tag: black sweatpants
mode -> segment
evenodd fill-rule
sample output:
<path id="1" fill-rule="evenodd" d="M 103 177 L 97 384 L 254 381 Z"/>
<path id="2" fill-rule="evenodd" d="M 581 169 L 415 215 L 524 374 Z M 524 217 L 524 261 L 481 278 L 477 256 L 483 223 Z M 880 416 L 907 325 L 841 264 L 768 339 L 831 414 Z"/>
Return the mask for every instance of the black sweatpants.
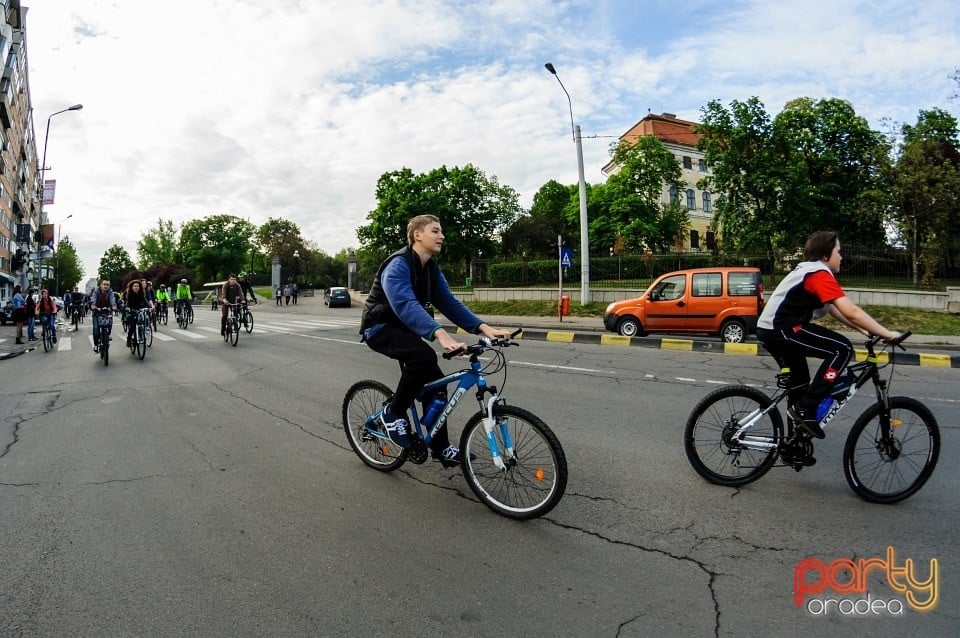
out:
<path id="1" fill-rule="evenodd" d="M 791 398 L 804 410 L 816 407 L 820 399 L 832 391 L 834 382 L 853 357 L 853 347 L 849 339 L 838 333 L 815 323 L 807 323 L 778 330 L 772 330 L 757 328 L 758 338 L 782 368 L 787 367 L 791 370 L 792 386 L 796 388 L 809 384 L 805 393 L 791 393 Z M 808 357 L 822 359 L 819 369 L 811 381 L 807 361 Z"/>
<path id="2" fill-rule="evenodd" d="M 383 326 L 366 343 L 372 350 L 398 361 L 401 369 L 401 376 L 388 411 L 392 417 L 406 417 L 407 412 L 425 384 L 445 376 L 438 364 L 436 351 L 420 337 L 403 325 L 390 323 Z M 435 453 L 439 453 L 449 445 L 449 437 L 446 426 L 437 433 L 430 446 Z"/>

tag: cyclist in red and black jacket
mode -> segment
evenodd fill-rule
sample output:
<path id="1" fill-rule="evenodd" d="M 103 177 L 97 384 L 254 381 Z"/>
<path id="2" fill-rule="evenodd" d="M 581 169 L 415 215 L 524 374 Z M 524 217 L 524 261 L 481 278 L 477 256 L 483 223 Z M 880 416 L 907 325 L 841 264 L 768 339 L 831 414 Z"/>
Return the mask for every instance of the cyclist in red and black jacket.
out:
<path id="1" fill-rule="evenodd" d="M 831 393 L 834 382 L 853 357 L 853 346 L 846 336 L 811 322 L 827 314 L 844 324 L 866 335 L 876 335 L 888 341 L 898 337 L 899 333 L 888 330 L 848 298 L 834 275 L 839 272 L 841 263 L 840 244 L 837 234 L 831 231 L 821 231 L 811 235 L 804 246 L 804 260 L 780 282 L 767 302 L 758 320 L 757 336 L 781 367 L 790 369 L 792 390 L 790 396 L 794 420 L 817 438 L 825 438 L 816 416 L 816 410 L 822 398 Z M 822 363 L 811 382 L 806 357 L 822 359 Z"/>

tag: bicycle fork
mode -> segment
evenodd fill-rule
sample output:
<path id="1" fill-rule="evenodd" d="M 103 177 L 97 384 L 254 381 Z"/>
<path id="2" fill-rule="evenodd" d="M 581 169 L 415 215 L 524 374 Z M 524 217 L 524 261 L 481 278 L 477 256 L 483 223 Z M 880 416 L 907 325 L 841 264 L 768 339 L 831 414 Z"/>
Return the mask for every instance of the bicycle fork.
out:
<path id="1" fill-rule="evenodd" d="M 494 390 L 491 397 L 487 400 L 486 409 L 487 415 L 483 420 L 484 428 L 494 465 L 503 472 L 508 470 L 507 464 L 504 460 L 504 454 L 510 462 L 515 460 L 513 444 L 506 419 L 497 423 L 493 413 L 494 407 L 499 400 L 499 396 Z M 499 427 L 499 432 L 505 448 L 502 455 L 497 443 L 495 427 Z"/>

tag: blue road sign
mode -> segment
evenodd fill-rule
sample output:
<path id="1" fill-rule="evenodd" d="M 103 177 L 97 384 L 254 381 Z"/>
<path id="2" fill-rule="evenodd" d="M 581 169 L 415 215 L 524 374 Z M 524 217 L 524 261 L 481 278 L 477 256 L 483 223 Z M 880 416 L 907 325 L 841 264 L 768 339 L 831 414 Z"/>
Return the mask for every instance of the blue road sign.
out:
<path id="1" fill-rule="evenodd" d="M 572 260 L 573 250 L 570 248 L 562 248 L 560 258 L 562 268 L 570 268 L 572 265 Z"/>

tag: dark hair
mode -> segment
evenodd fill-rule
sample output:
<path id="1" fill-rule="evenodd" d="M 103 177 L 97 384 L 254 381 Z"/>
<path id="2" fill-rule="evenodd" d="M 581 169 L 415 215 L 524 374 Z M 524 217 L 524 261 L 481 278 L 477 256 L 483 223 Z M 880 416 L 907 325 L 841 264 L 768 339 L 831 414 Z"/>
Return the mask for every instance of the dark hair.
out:
<path id="1" fill-rule="evenodd" d="M 820 231 L 810 235 L 805 244 L 803 254 L 804 261 L 818 261 L 821 259 L 830 257 L 838 240 L 838 236 L 836 232 L 832 231 Z"/>

